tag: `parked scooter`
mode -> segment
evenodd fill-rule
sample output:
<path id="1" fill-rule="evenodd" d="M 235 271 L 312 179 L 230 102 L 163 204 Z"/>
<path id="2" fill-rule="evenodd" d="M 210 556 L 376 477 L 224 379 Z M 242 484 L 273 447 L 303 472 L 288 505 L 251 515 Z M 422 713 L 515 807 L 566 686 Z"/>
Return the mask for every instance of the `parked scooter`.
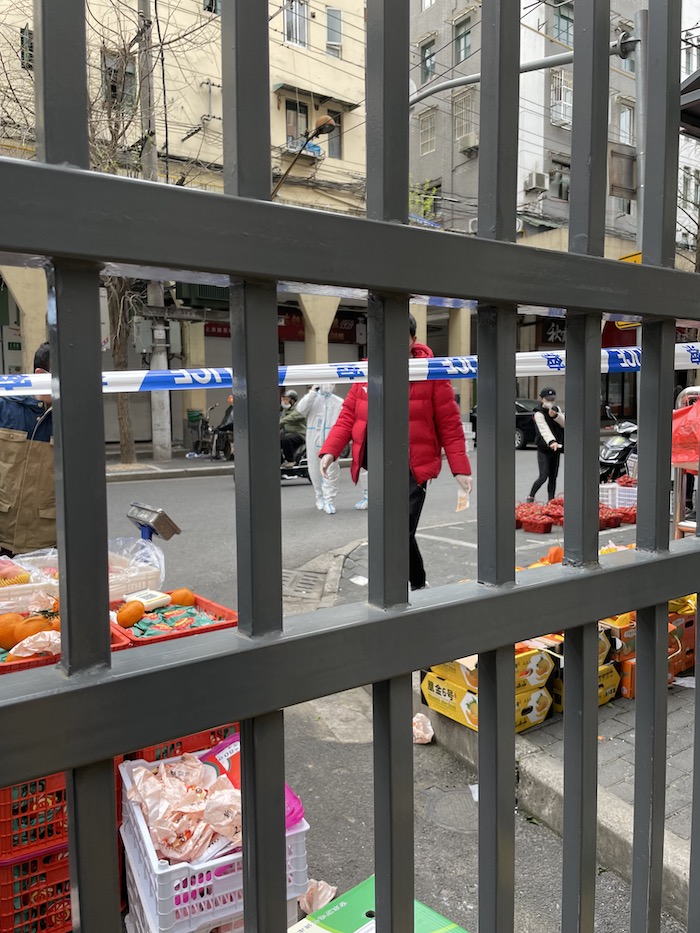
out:
<path id="1" fill-rule="evenodd" d="M 209 415 L 220 403 L 216 403 L 207 409 L 206 413 L 197 421 L 196 428 L 196 436 L 193 445 L 193 452 L 199 456 L 204 456 L 212 453 L 215 433 L 211 426 Z"/>
<path id="2" fill-rule="evenodd" d="M 628 463 L 630 456 L 637 453 L 638 427 L 635 423 L 628 421 L 619 422 L 608 408 L 609 416 L 613 418 L 615 423 L 611 426 L 613 434 L 602 442 L 599 453 L 600 483 L 614 481 L 629 472 Z"/>
<path id="3" fill-rule="evenodd" d="M 234 453 L 233 434 L 234 426 L 233 397 L 229 396 L 229 404 L 221 422 L 214 432 L 212 454 L 212 458 L 218 460 L 222 455 L 225 460 L 234 460 Z"/>
<path id="4" fill-rule="evenodd" d="M 281 479 L 285 480 L 294 479 L 304 479 L 311 482 L 308 466 L 308 461 L 306 447 L 305 443 L 299 446 L 295 452 L 293 460 L 293 466 L 286 465 L 281 467 Z"/>

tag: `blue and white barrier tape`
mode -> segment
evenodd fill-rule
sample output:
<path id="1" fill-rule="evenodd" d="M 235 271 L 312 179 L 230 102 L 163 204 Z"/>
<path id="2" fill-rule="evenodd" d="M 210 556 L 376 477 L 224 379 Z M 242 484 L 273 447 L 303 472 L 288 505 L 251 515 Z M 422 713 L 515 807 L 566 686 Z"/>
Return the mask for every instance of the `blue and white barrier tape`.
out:
<path id="1" fill-rule="evenodd" d="M 107 394 L 225 388 L 232 387 L 232 369 L 205 369 L 153 371 L 116 371 L 103 373 L 103 392 Z M 368 361 L 284 366 L 279 367 L 279 386 L 301 386 L 322 383 L 347 384 L 368 379 Z M 472 379 L 476 378 L 478 370 L 477 356 L 414 359 L 409 361 L 409 381 Z M 564 374 L 566 366 L 566 351 L 519 352 L 516 357 L 516 373 L 518 377 L 551 376 Z M 16 375 L 0 375 L 0 396 L 51 395 L 51 376 L 47 374 Z M 642 351 L 638 346 L 601 350 L 601 374 L 635 372 L 641 368 Z M 675 370 L 700 368 L 700 344 L 676 344 L 675 353 Z"/>

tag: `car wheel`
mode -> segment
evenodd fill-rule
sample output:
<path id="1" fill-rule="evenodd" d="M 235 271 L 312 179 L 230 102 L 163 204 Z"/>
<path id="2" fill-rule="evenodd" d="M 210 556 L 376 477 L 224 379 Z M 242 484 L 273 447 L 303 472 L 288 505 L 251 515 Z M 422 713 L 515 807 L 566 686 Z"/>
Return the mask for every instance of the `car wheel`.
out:
<path id="1" fill-rule="evenodd" d="M 526 439 L 524 433 L 520 428 L 515 428 L 515 449 L 524 449 L 527 445 Z"/>

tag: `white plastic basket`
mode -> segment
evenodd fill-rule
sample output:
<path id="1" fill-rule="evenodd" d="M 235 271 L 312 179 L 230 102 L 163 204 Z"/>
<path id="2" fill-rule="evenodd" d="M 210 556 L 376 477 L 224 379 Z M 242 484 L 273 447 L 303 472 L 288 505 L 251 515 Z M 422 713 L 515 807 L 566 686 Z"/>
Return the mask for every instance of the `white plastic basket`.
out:
<path id="1" fill-rule="evenodd" d="M 618 507 L 618 490 L 620 487 L 615 483 L 611 483 L 607 484 L 600 484 L 599 489 L 599 500 L 601 504 L 614 509 Z"/>
<path id="2" fill-rule="evenodd" d="M 623 486 L 617 485 L 617 508 L 623 508 L 636 507 L 637 503 L 637 491 L 638 487 L 634 486 Z"/>
<path id="3" fill-rule="evenodd" d="M 139 805 L 128 799 L 128 791 L 133 785 L 132 774 L 134 768 L 143 766 L 154 769 L 164 762 L 153 763 L 137 760 L 124 762 L 119 768 L 123 784 L 123 823 L 121 830 L 125 851 L 125 864 L 132 873 L 135 887 L 152 933 L 198 933 L 207 929 L 206 924 L 216 927 L 216 921 L 228 921 L 243 910 L 243 852 L 229 853 L 193 866 L 188 863 L 171 864 L 157 857 L 146 822 Z M 287 896 L 291 900 L 307 892 L 308 872 L 306 849 L 307 822 L 303 820 L 287 831 Z"/>
<path id="4" fill-rule="evenodd" d="M 157 589 L 160 581 L 160 572 L 158 567 L 145 564 L 137 564 L 122 555 L 110 553 L 109 558 L 110 573 L 109 580 L 109 589 L 110 601 L 122 600 L 127 593 L 134 593 L 144 589 Z"/>
<path id="5" fill-rule="evenodd" d="M 125 875 L 127 894 L 130 912 L 123 918 L 127 933 L 158 933 L 157 929 L 152 926 L 140 897 L 136 880 L 130 866 L 126 863 L 125 870 Z M 209 922 L 199 928 L 195 933 L 244 933 L 244 916 L 242 911 L 228 919 Z M 297 898 L 290 898 L 287 902 L 287 924 L 288 928 L 292 926 L 297 922 L 299 913 Z"/>

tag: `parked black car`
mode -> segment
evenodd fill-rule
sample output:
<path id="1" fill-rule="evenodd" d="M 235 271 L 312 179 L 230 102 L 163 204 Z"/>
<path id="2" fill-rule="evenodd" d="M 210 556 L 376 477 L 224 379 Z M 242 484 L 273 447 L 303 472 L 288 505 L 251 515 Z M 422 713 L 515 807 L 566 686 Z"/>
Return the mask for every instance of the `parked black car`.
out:
<path id="1" fill-rule="evenodd" d="M 533 412 L 539 404 L 539 400 L 533 399 L 516 399 L 515 406 L 515 449 L 522 449 L 535 442 L 536 434 Z M 470 412 L 470 419 L 476 439 L 477 431 L 477 405 Z"/>

